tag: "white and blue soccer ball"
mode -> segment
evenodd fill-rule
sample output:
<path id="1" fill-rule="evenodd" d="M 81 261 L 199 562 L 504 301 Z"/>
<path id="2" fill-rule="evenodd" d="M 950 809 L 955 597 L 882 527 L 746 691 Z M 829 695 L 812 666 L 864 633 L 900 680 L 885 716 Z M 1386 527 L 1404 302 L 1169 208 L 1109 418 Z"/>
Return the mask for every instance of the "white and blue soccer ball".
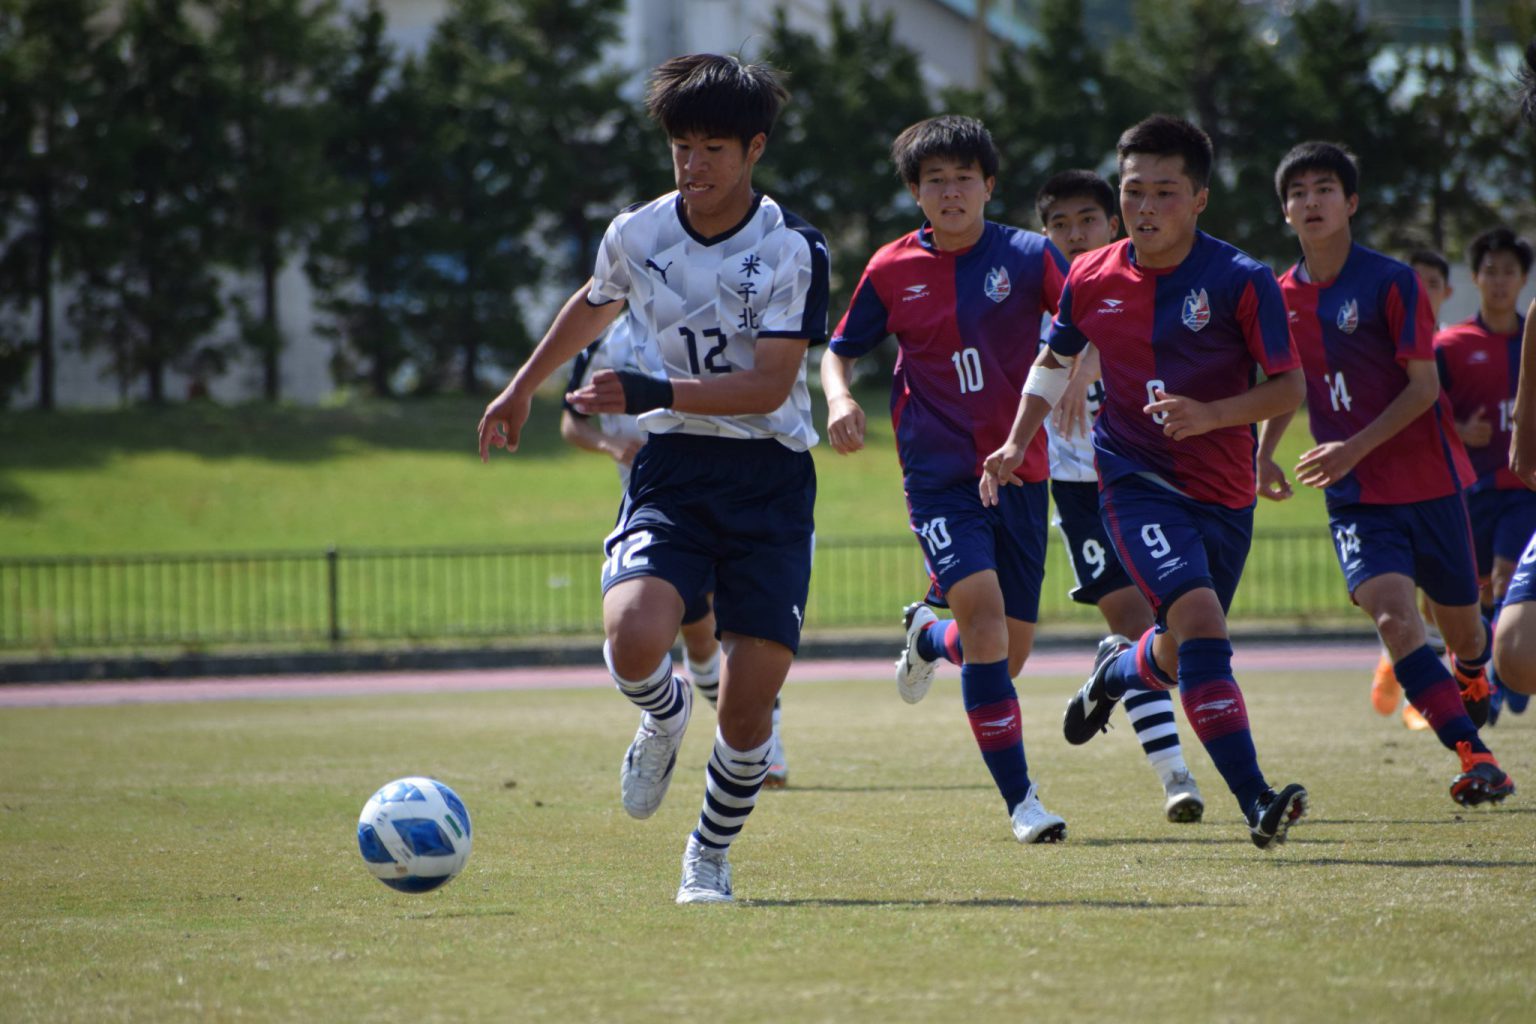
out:
<path id="1" fill-rule="evenodd" d="M 453 879 L 463 868 L 471 852 L 472 836 L 470 817 L 462 800 L 445 784 L 426 777 L 406 777 L 386 784 L 369 799 L 359 816 L 358 843 L 364 861 L 371 873 L 386 885 L 403 892 L 420 893 L 433 890 Z"/>

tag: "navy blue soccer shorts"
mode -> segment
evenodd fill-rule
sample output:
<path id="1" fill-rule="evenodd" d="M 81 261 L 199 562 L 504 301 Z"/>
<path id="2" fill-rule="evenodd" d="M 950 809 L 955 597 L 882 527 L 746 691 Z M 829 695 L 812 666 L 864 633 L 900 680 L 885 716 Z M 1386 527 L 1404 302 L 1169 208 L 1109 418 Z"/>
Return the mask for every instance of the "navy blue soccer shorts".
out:
<path id="1" fill-rule="evenodd" d="M 1397 505 L 1352 504 L 1330 509 L 1329 518 L 1336 554 L 1352 598 L 1359 586 L 1377 576 L 1395 572 L 1410 577 L 1437 605 L 1458 606 L 1478 603 L 1478 576 L 1466 499 L 1459 493 L 1437 499 Z"/>
<path id="2" fill-rule="evenodd" d="M 1507 605 L 1523 602 L 1536 601 L 1536 533 L 1534 531 L 1517 563 L 1502 604 Z"/>
<path id="3" fill-rule="evenodd" d="M 650 576 L 668 581 L 687 600 L 706 593 L 712 578 L 717 631 L 770 640 L 797 651 L 808 594 L 814 539 L 815 468 L 810 453 L 793 451 L 774 440 L 749 440 L 675 433 L 652 435 L 636 457 L 618 524 L 604 543 L 603 591 L 627 579 Z"/>
<path id="4" fill-rule="evenodd" d="M 1097 482 L 1062 481 L 1054 479 L 1049 483 L 1055 506 L 1055 522 L 1066 543 L 1074 575 L 1075 587 L 1068 594 L 1075 603 L 1095 606 L 1106 595 L 1134 585 L 1121 565 L 1105 530 L 1099 511 L 1099 488 Z"/>
<path id="5" fill-rule="evenodd" d="M 1477 568 L 1480 575 L 1485 578 L 1490 575 L 1495 557 L 1516 562 L 1536 528 L 1536 492 L 1521 488 L 1517 489 L 1490 489 L 1470 494 L 1466 500 L 1471 522 Z"/>
<path id="6" fill-rule="evenodd" d="M 919 541 L 933 586 L 929 601 L 944 607 L 946 592 L 958 582 L 980 571 L 996 571 L 1007 617 L 1031 623 L 1038 621 L 1039 600 L 1044 575 L 1048 498 L 1045 481 L 1000 487 L 998 506 L 986 507 L 981 503 L 976 480 L 932 491 L 907 490 L 911 529 Z"/>
<path id="7" fill-rule="evenodd" d="M 1215 592 L 1224 611 L 1229 610 L 1252 542 L 1253 506 L 1238 510 L 1190 498 L 1158 483 L 1133 474 L 1104 485 L 1100 498 L 1101 520 L 1124 569 L 1151 604 L 1160 626 L 1166 626 L 1166 611 L 1180 597 L 1193 590 L 1210 587 Z"/>

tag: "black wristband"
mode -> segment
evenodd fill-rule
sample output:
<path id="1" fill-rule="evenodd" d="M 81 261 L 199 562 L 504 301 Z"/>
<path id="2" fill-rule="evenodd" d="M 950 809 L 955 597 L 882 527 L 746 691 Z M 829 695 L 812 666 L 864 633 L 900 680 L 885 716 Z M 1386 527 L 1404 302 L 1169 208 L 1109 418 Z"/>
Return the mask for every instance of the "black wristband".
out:
<path id="1" fill-rule="evenodd" d="M 674 396 L 674 390 L 671 381 L 665 378 L 653 378 L 634 371 L 622 370 L 615 372 L 625 396 L 625 414 L 638 415 L 655 409 L 671 407 Z"/>

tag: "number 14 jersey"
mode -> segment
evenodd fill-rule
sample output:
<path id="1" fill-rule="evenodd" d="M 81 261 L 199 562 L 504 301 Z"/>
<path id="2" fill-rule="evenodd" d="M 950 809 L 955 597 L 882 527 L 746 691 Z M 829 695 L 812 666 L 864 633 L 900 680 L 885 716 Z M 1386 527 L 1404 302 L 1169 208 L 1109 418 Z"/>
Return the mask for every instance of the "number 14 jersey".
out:
<path id="1" fill-rule="evenodd" d="M 1278 279 L 1305 372 L 1310 429 L 1318 444 L 1346 440 L 1373 422 L 1407 385 L 1406 361 L 1434 359 L 1434 319 L 1414 269 L 1408 265 L 1355 243 L 1338 275 L 1322 285 L 1306 279 L 1299 263 Z M 1363 458 L 1350 474 L 1325 490 L 1329 508 L 1350 504 L 1407 504 L 1455 494 L 1473 480 L 1465 449 L 1454 430 L 1449 401 L 1442 390 L 1435 404 Z"/>

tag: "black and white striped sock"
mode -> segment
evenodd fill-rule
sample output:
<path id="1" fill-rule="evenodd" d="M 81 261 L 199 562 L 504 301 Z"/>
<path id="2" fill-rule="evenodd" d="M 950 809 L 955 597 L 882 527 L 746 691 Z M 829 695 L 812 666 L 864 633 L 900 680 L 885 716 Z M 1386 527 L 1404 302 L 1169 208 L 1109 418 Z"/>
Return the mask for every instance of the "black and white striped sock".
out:
<path id="1" fill-rule="evenodd" d="M 1172 772 L 1185 767 L 1170 691 L 1129 689 L 1123 701 L 1126 713 L 1132 724 L 1149 763 L 1165 781 Z"/>
<path id="2" fill-rule="evenodd" d="M 717 727 L 714 746 L 706 770 L 706 791 L 698 825 L 694 834 L 701 843 L 712 848 L 725 849 L 734 841 L 755 804 L 768 769 L 772 738 L 748 751 L 738 751 L 727 744 Z"/>
<path id="3" fill-rule="evenodd" d="M 659 666 L 643 680 L 633 681 L 622 678 L 614 669 L 609 644 L 605 641 L 603 649 L 605 661 L 618 689 L 634 704 L 645 712 L 655 725 L 673 735 L 680 733 L 687 726 L 688 694 L 675 677 L 670 655 L 665 656 Z"/>
<path id="4" fill-rule="evenodd" d="M 717 704 L 720 675 L 720 653 L 718 647 L 712 658 L 702 664 L 685 655 L 686 671 L 699 693 L 713 706 Z"/>

